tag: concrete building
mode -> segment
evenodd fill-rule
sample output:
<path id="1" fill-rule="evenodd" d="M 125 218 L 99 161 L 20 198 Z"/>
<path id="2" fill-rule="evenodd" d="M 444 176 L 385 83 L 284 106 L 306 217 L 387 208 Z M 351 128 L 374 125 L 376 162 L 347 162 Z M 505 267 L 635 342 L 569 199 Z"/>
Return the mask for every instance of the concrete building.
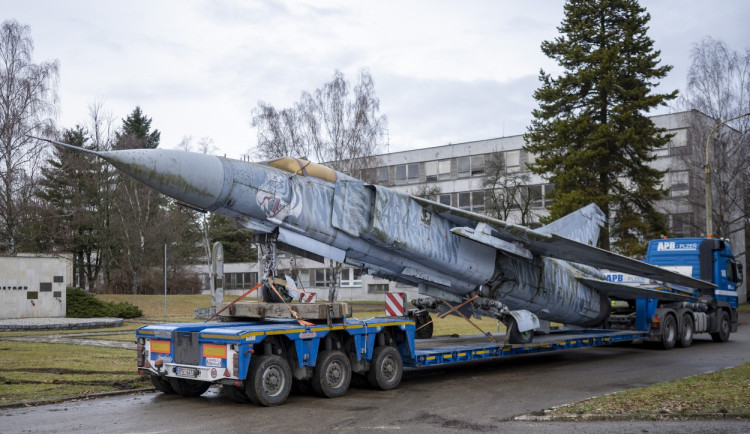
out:
<path id="1" fill-rule="evenodd" d="M 555 187 L 543 178 L 530 172 L 526 165 L 534 162 L 534 156 L 523 149 L 525 143 L 522 135 L 517 135 L 386 154 L 376 157 L 376 167 L 350 174 L 355 177 L 415 195 L 427 193 L 429 198 L 447 205 L 482 213 L 488 206 L 488 193 L 482 185 L 491 161 L 501 161 L 507 173 L 524 177 L 524 187 L 531 192 L 526 221 L 532 225 L 545 215 L 548 193 Z M 700 166 L 703 138 L 699 137 L 699 131 L 705 134 L 706 128 L 697 129 L 696 126 L 714 125 L 716 121 L 696 111 L 655 116 L 651 118 L 657 127 L 665 128 L 674 135 L 668 144 L 655 152 L 657 158 L 653 164 L 655 168 L 668 171 L 662 184 L 671 190 L 669 197 L 657 204 L 658 208 L 668 215 L 672 235 L 680 237 L 705 236 L 705 213 L 702 171 L 695 172 Z M 417 289 L 363 275 L 358 270 L 345 267 L 342 274 L 340 295 L 342 300 L 383 299 L 383 292 L 405 292 L 417 296 Z M 318 292 L 319 299 L 327 297 L 328 271 L 326 265 L 298 259 L 297 265 L 302 286 Z M 743 221 L 739 222 L 730 240 L 733 250 L 740 260 L 745 262 L 745 234 Z M 520 210 L 511 210 L 507 220 L 516 223 L 521 223 Z M 257 264 L 245 269 L 255 277 L 257 283 Z M 746 301 L 746 283 L 740 289 L 740 300 Z M 292 265 L 284 264 L 282 259 L 279 269 L 289 269 Z M 227 288 L 231 287 L 230 278 L 227 278 Z"/>
<path id="2" fill-rule="evenodd" d="M 0 257 L 0 319 L 25 318 L 50 318 L 66 316 L 66 286 L 72 284 L 72 258 L 57 256 L 27 256 L 19 255 L 15 257 Z"/>

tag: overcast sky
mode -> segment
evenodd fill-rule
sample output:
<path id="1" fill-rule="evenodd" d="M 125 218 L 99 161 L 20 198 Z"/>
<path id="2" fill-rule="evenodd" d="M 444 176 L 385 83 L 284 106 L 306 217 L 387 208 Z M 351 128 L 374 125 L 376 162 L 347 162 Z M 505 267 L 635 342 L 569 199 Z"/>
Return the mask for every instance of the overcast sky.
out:
<path id="1" fill-rule="evenodd" d="M 557 67 L 540 52 L 541 41 L 554 39 L 563 16 L 563 0 L 533 1 L 326 1 L 170 0 L 146 1 L 0 0 L 0 17 L 29 25 L 35 45 L 34 61 L 59 60 L 60 128 L 87 122 L 88 107 L 99 100 L 119 122 L 138 105 L 161 133 L 162 148 L 175 148 L 185 136 L 213 138 L 218 154 L 238 158 L 256 146 L 255 130 L 250 126 L 252 111 L 260 99 L 282 109 L 293 104 L 304 90 L 312 91 L 331 79 L 337 68 L 353 83 L 362 67 L 371 70 L 382 113 L 388 117 L 390 152 L 522 134 L 530 122 L 540 67 L 552 73 Z M 732 49 L 743 52 L 750 47 L 750 2 L 745 0 L 641 0 L 651 16 L 649 35 L 661 53 L 662 63 L 675 66 L 659 90 L 684 89 L 691 47 L 707 35 L 726 42 Z"/>

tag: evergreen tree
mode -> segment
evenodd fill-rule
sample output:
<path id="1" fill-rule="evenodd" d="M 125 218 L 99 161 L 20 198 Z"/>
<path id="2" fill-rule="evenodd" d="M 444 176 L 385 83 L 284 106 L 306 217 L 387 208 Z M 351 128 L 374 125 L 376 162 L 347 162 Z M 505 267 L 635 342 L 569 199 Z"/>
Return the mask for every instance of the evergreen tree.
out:
<path id="1" fill-rule="evenodd" d="M 117 244 L 121 250 L 115 254 L 118 258 L 118 265 L 124 271 L 125 281 L 123 286 L 127 286 L 132 294 L 137 294 L 142 285 L 141 292 L 147 292 L 148 281 L 143 278 L 148 276 L 150 266 L 163 262 L 163 244 L 171 244 L 170 235 L 175 231 L 164 231 L 172 228 L 167 224 L 165 216 L 168 212 L 167 208 L 168 204 L 166 197 L 129 176 L 117 172 L 117 182 L 114 190 L 112 223 L 119 237 Z M 161 133 L 157 130 L 151 131 L 151 120 L 142 113 L 140 107 L 136 107 L 132 113 L 123 120 L 122 130 L 116 134 L 114 149 L 158 148 Z"/>
<path id="2" fill-rule="evenodd" d="M 211 213 L 208 218 L 209 222 L 209 233 L 210 245 L 218 241 L 222 242 L 225 263 L 248 262 L 252 262 L 257 261 L 257 249 L 253 242 L 253 232 L 248 230 L 238 228 L 236 222 L 231 218 L 217 214 Z"/>
<path id="3" fill-rule="evenodd" d="M 130 115 L 123 119 L 123 125 L 122 132 L 116 134 L 116 145 L 118 149 L 135 149 L 139 148 L 154 149 L 158 147 L 160 142 L 160 132 L 157 130 L 151 131 L 151 125 L 152 119 L 145 116 L 138 105 Z"/>
<path id="4" fill-rule="evenodd" d="M 105 185 L 109 180 L 102 162 L 91 155 L 56 147 L 46 165 L 42 170 L 42 178 L 37 196 L 46 202 L 48 212 L 41 215 L 44 221 L 43 227 L 48 228 L 49 237 L 39 236 L 40 240 L 49 239 L 52 248 L 73 253 L 75 281 L 76 285 L 89 290 L 96 279 L 101 266 L 101 248 L 106 242 L 105 219 L 106 211 L 103 206 L 103 196 L 109 188 Z M 65 143 L 94 150 L 94 146 L 85 146 L 89 139 L 86 131 L 81 125 L 63 132 L 62 139 Z"/>
<path id="5" fill-rule="evenodd" d="M 641 253 L 643 238 L 657 237 L 667 232 L 665 216 L 654 209 L 654 203 L 665 197 L 666 192 L 660 185 L 664 173 L 647 165 L 655 159 L 654 150 L 668 143 L 671 137 L 664 129 L 657 128 L 647 116 L 649 111 L 676 97 L 677 91 L 666 94 L 654 94 L 653 89 L 672 67 L 659 65 L 660 52 L 653 47 L 653 41 L 646 35 L 650 16 L 635 0 L 569 0 L 565 6 L 565 17 L 559 29 L 561 36 L 541 44 L 542 51 L 561 66 L 565 72 L 555 78 L 541 70 L 540 75 L 541 87 L 535 91 L 534 97 L 539 103 L 525 137 L 527 151 L 534 153 L 537 160 L 529 167 L 536 173 L 546 176 L 556 186 L 552 194 L 553 204 L 549 207 L 551 221 L 592 202 L 596 203 L 609 218 L 600 237 L 600 247 L 610 249 L 610 237 L 616 249 L 627 254 Z"/>

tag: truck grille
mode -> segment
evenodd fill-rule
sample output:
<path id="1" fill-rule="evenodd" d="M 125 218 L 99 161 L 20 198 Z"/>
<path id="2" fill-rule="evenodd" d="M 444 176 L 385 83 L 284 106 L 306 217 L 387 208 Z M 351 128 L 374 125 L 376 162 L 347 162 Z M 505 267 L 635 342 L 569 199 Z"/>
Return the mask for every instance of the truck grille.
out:
<path id="1" fill-rule="evenodd" d="M 175 347 L 174 352 L 175 358 L 175 362 L 179 364 L 198 365 L 201 359 L 200 346 L 198 340 L 198 332 L 175 332 L 174 339 Z"/>

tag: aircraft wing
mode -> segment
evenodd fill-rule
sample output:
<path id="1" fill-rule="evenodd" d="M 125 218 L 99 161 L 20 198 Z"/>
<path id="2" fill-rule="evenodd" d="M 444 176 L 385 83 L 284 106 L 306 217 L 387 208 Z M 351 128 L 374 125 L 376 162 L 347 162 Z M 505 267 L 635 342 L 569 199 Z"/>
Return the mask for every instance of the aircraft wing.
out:
<path id="1" fill-rule="evenodd" d="M 530 259 L 532 255 L 540 255 L 588 265 L 602 269 L 606 269 L 649 278 L 656 281 L 672 283 L 698 289 L 712 289 L 717 286 L 708 282 L 668 270 L 640 261 L 551 233 L 531 229 L 468 211 L 454 208 L 424 199 L 412 197 L 428 210 L 436 213 L 458 225 L 452 232 L 481 243 L 489 245 L 513 255 Z"/>
<path id="2" fill-rule="evenodd" d="M 671 292 L 662 291 L 653 286 L 649 287 L 650 286 L 609 282 L 597 279 L 587 278 L 579 278 L 578 280 L 602 293 L 619 299 L 630 300 L 641 298 L 657 299 L 667 301 L 688 301 L 692 299 L 690 296 Z"/>

